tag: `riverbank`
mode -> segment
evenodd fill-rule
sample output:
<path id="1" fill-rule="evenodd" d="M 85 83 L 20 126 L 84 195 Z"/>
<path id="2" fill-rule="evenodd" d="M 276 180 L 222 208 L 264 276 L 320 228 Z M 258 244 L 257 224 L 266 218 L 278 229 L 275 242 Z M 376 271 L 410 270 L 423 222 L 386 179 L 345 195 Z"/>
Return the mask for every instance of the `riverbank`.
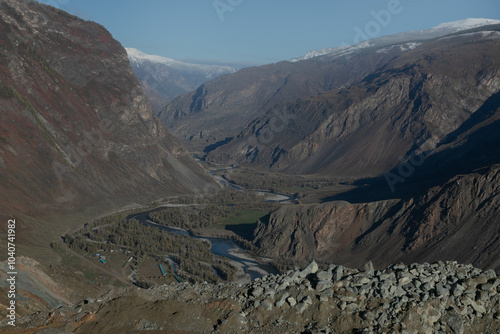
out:
<path id="1" fill-rule="evenodd" d="M 147 219 L 145 213 L 140 213 L 133 218 L 143 218 L 138 221 L 148 226 L 153 226 L 171 233 L 187 236 L 194 239 L 207 240 L 211 245 L 211 253 L 217 256 L 225 257 L 237 270 L 236 274 L 237 278 L 236 282 L 241 283 L 247 283 L 257 278 L 271 274 L 277 274 L 278 272 L 273 266 L 269 264 L 272 261 L 270 259 L 258 258 L 239 247 L 235 241 L 223 237 L 211 237 L 193 234 L 189 231 L 174 227 L 162 226 Z"/>

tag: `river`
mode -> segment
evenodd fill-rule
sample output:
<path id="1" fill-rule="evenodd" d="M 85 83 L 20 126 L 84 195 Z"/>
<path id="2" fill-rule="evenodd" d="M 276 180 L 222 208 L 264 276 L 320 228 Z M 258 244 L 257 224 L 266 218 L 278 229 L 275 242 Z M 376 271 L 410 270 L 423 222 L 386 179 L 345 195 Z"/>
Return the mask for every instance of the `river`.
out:
<path id="1" fill-rule="evenodd" d="M 192 234 L 186 230 L 159 225 L 147 219 L 148 212 L 144 212 L 127 217 L 130 219 L 135 219 L 148 226 L 154 227 L 173 233 L 190 237 L 195 239 L 206 240 L 210 242 L 212 254 L 227 258 L 238 270 L 236 274 L 237 278 L 236 282 L 241 283 L 246 283 L 257 278 L 270 274 L 278 274 L 277 270 L 264 259 L 256 259 L 242 249 L 234 242 L 228 239 L 218 238 L 202 237 Z"/>
<path id="2" fill-rule="evenodd" d="M 236 243 L 228 239 L 218 238 L 200 237 L 192 234 L 186 230 L 159 225 L 148 220 L 148 211 L 128 217 L 129 219 L 134 218 L 146 225 L 156 227 L 171 233 L 188 236 L 195 239 L 208 240 L 211 244 L 211 251 L 214 255 L 226 257 L 238 270 L 236 282 L 245 283 L 260 277 L 270 274 L 277 274 L 277 270 L 268 263 L 269 259 L 256 259 L 247 252 L 239 247 Z M 296 198 L 288 195 L 261 190 L 254 190 L 259 196 L 265 196 L 267 201 L 272 202 L 276 201 L 285 204 L 294 204 Z M 210 173 L 214 179 L 218 181 L 223 186 L 230 187 L 237 190 L 245 190 L 245 188 L 230 182 L 214 173 L 219 171 L 239 168 L 238 167 L 223 167 L 216 169 L 210 169 Z M 186 204 L 166 204 L 161 207 L 168 207 L 191 206 Z M 203 160 L 197 159 L 200 162 L 205 163 Z"/>

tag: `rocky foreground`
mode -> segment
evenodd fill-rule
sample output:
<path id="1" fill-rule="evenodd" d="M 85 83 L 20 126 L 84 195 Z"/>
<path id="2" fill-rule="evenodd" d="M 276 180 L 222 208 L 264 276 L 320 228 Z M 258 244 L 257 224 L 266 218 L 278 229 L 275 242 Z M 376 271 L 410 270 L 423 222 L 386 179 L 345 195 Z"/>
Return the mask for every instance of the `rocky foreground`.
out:
<path id="1" fill-rule="evenodd" d="M 486 271 L 454 262 L 440 262 L 432 264 L 393 265 L 383 270 L 375 270 L 370 261 L 360 270 L 331 265 L 325 270 L 320 270 L 314 261 L 305 270 L 294 270 L 282 275 L 264 277 L 245 284 L 175 284 L 159 286 L 147 290 L 132 288 L 113 290 L 96 300 L 90 299 L 83 301 L 77 307 L 62 307 L 49 314 L 36 314 L 22 320 L 18 327 L 42 328 L 53 327 L 55 333 L 75 332 L 80 333 L 256 333 L 494 333 L 500 333 L 500 280 L 494 270 Z"/>

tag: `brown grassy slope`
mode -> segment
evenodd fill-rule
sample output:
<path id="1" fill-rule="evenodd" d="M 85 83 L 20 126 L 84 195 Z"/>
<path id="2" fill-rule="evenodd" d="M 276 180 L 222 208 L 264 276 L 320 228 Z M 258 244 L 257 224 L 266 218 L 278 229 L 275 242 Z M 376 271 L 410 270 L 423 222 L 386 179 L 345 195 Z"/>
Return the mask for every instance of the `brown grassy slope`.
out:
<path id="1" fill-rule="evenodd" d="M 101 213 L 132 202 L 143 203 L 166 195 L 192 192 L 203 188 L 208 179 L 196 162 L 190 158 L 188 152 L 167 131 L 153 113 L 151 107 L 131 69 L 125 50 L 102 26 L 75 18 L 63 12 L 33 2 L 1 1 L 0 71 L 1 75 L 0 122 L 1 212 L 13 215 L 27 214 L 48 218 L 51 213 L 80 212 L 91 207 L 98 207 Z"/>

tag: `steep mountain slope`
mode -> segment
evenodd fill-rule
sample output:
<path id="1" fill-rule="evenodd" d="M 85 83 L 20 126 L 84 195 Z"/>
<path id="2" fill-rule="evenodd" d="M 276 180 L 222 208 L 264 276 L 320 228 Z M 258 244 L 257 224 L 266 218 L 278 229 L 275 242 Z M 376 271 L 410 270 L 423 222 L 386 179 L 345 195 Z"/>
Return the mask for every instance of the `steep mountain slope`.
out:
<path id="1" fill-rule="evenodd" d="M 155 113 L 159 113 L 167 103 L 177 96 L 187 93 L 194 90 L 204 83 L 214 79 L 221 75 L 234 73 L 237 69 L 229 66 L 209 65 L 204 65 L 187 63 L 164 57 L 146 54 L 134 48 L 126 48 L 127 53 L 131 64 L 134 71 L 151 102 Z"/>
<path id="2" fill-rule="evenodd" d="M 201 86 L 194 92 L 174 99 L 159 115 L 162 120 L 177 137 L 184 140 L 194 150 L 202 151 L 208 146 L 236 135 L 247 126 L 250 122 L 278 104 L 287 101 L 292 101 L 305 96 L 313 96 L 328 90 L 350 86 L 384 65 L 393 58 L 403 53 L 407 49 L 393 48 L 384 53 L 372 54 L 363 53 L 352 55 L 347 58 L 342 56 L 324 57 L 296 63 L 284 62 L 253 68 L 245 68 L 232 75 L 220 77 Z"/>
<path id="3" fill-rule="evenodd" d="M 101 26 L 91 22 L 86 22 L 59 10 L 30 1 L 5 0 L 0 3 L 0 165 L 2 171 L 0 179 L 0 209 L 3 215 L 30 216 L 47 218 L 54 214 L 70 213 L 74 215 L 83 210 L 95 213 L 102 213 L 130 203 L 143 203 L 164 196 L 201 190 L 210 179 L 179 142 L 169 134 L 154 113 L 130 66 L 125 49 Z M 57 226 L 61 232 L 66 228 L 61 225 Z"/>
<path id="4" fill-rule="evenodd" d="M 260 246 L 264 255 L 300 259 L 315 259 L 359 266 L 369 259 L 382 266 L 401 261 L 408 263 L 415 261 L 421 262 L 443 260 L 454 260 L 466 263 L 473 263 L 478 267 L 500 269 L 500 165 L 495 165 L 468 174 L 456 176 L 441 186 L 434 187 L 419 196 L 405 200 L 385 200 L 376 202 L 353 204 L 346 202 L 331 202 L 318 205 L 308 205 L 292 207 L 283 207 L 269 216 L 268 221 L 262 222 L 256 231 L 255 243 Z"/>
<path id="5" fill-rule="evenodd" d="M 230 159 L 240 164 L 247 164 L 264 169 L 272 169 L 294 173 L 320 173 L 336 176 L 376 176 L 384 173 L 417 152 L 433 150 L 442 139 L 476 116 L 500 90 L 500 33 L 495 27 L 484 31 L 450 36 L 430 41 L 393 59 L 358 83 L 347 88 L 329 91 L 322 94 L 279 105 L 252 121 L 247 128 L 227 144 L 212 151 L 208 156 L 211 160 L 226 161 Z M 369 54 L 383 54 L 393 48 L 373 50 Z M 285 120 L 277 117 L 276 110 L 287 116 Z"/>

